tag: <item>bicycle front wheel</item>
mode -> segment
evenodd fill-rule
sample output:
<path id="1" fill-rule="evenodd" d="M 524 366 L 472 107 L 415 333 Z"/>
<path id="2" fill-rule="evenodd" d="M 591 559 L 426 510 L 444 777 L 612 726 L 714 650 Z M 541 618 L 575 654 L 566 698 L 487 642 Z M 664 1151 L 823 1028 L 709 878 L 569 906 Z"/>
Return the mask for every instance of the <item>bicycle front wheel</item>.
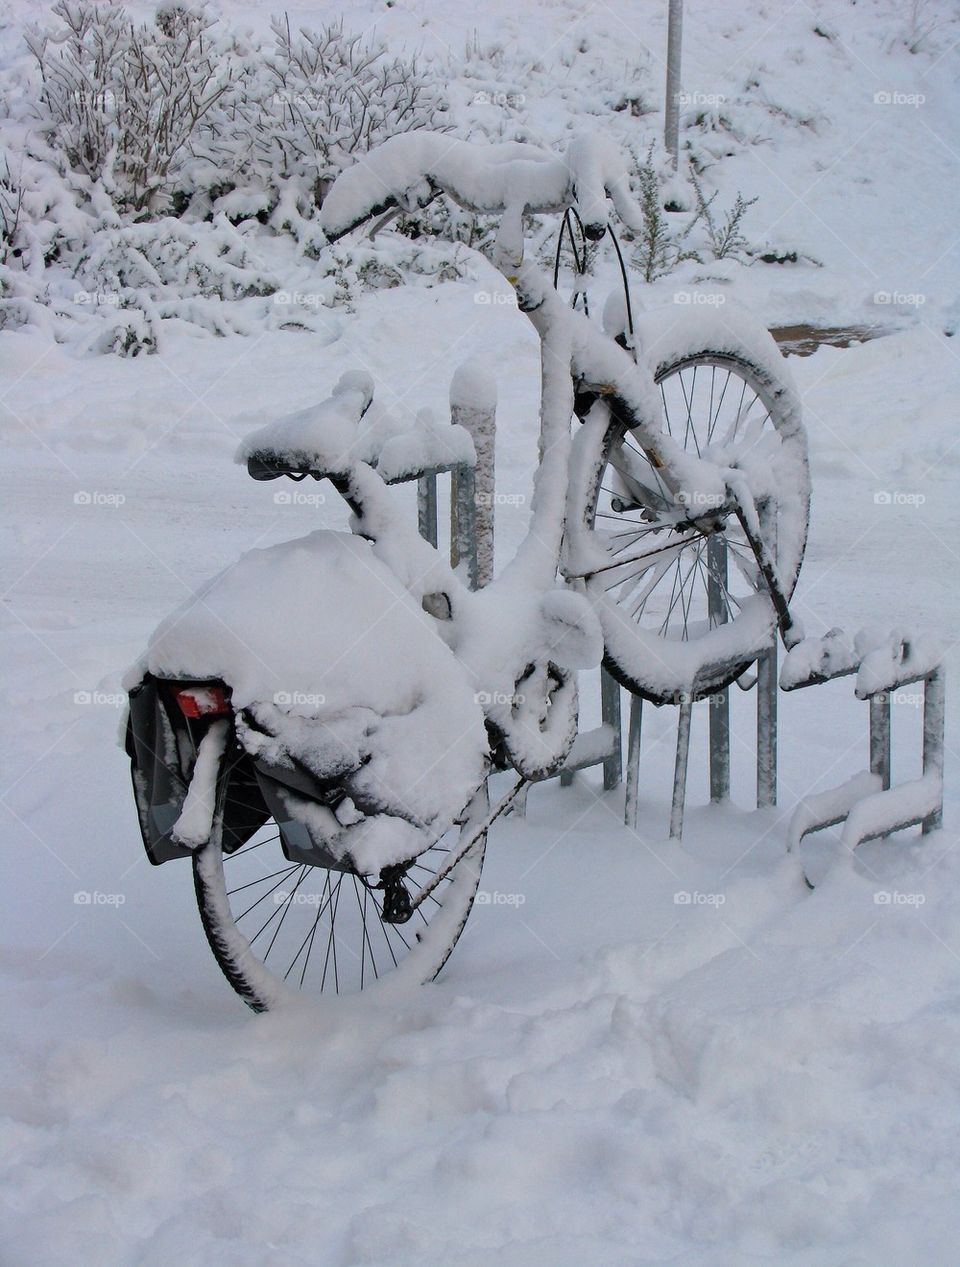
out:
<path id="1" fill-rule="evenodd" d="M 658 704 L 675 703 L 687 693 L 709 695 L 741 676 L 768 642 L 776 619 L 768 590 L 735 514 L 702 519 L 694 529 L 698 508 L 678 506 L 655 464 L 626 423 L 590 417 L 577 441 L 582 449 L 574 469 L 581 486 L 571 489 L 582 516 L 573 531 L 586 534 L 592 563 L 584 583 L 605 631 L 605 666 L 628 690 Z M 653 367 L 662 402 L 664 431 L 687 452 L 745 473 L 757 503 L 762 535 L 774 556 L 785 596 L 793 593 L 804 552 L 808 526 L 810 490 L 806 440 L 795 395 L 787 382 L 745 352 L 729 348 L 729 337 L 691 352 L 678 337 L 661 339 Z"/>

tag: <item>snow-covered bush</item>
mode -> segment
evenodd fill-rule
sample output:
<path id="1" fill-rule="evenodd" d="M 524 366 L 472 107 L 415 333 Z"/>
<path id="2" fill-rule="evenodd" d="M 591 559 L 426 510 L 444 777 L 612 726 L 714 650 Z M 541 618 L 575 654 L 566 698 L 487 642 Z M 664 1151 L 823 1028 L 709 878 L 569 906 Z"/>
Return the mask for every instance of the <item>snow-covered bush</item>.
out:
<path id="1" fill-rule="evenodd" d="M 27 41 L 41 73 L 41 93 L 51 143 L 63 152 L 73 168 L 102 183 L 118 206 L 139 216 L 163 212 L 169 205 L 175 179 L 204 120 L 231 87 L 231 66 L 220 59 L 208 32 L 214 24 L 201 7 L 174 3 L 160 8 L 154 25 L 136 24 L 120 6 L 87 0 L 58 0 L 52 12 L 63 23 L 59 28 L 29 31 Z"/>
<path id="2" fill-rule="evenodd" d="M 641 207 L 643 227 L 639 234 L 624 233 L 625 240 L 632 244 L 631 260 L 647 283 L 668 274 L 685 261 L 742 259 L 752 251 L 742 227 L 745 214 L 758 199 L 747 199 L 738 191 L 733 204 L 721 220 L 713 209 L 720 191 L 715 190 L 708 195 L 692 166 L 679 176 L 658 160 L 652 143 L 641 161 L 635 154 L 631 178 L 635 195 Z M 687 207 L 692 209 L 681 224 L 677 213 Z"/>
<path id="3" fill-rule="evenodd" d="M 9 156 L 4 154 L 0 162 L 0 263 L 6 263 L 8 256 L 23 249 L 20 244 L 20 230 L 23 211 L 23 189 L 19 176 L 11 172 Z"/>
<path id="4" fill-rule="evenodd" d="M 324 269 L 323 276 L 332 280 L 334 289 L 329 302 L 350 308 L 361 294 L 374 290 L 393 288 L 402 284 L 436 285 L 474 275 L 469 264 L 469 257 L 455 244 L 431 240 L 408 243 L 395 237 L 377 244 L 335 245 L 325 252 L 320 262 Z"/>
<path id="5" fill-rule="evenodd" d="M 257 108 L 254 148 L 255 165 L 271 179 L 306 178 L 318 206 L 330 181 L 357 155 L 397 133 L 418 129 L 440 129 L 444 104 L 438 85 L 422 74 L 415 60 L 389 55 L 384 44 L 345 32 L 342 20 L 316 31 L 303 28 L 293 33 L 288 18 L 271 23 L 277 47 L 265 60 L 266 75 Z"/>
<path id="6" fill-rule="evenodd" d="M 699 195 L 668 172 L 663 154 L 639 156 L 654 131 L 644 118 L 658 90 L 647 53 L 616 64 L 584 34 L 570 33 L 548 60 L 523 47 L 471 44 L 464 55 L 421 60 L 389 54 L 381 42 L 351 33 L 341 21 L 312 31 L 275 18 L 270 46 L 218 19 L 204 0 L 164 0 L 152 21 L 132 16 L 121 0 L 56 0 L 48 20 L 30 30 L 22 61 L 3 68 L 0 90 L 0 326 L 37 324 L 85 348 L 134 354 L 160 347 L 163 323 L 187 322 L 191 332 L 219 334 L 263 328 L 328 328 L 320 309 L 351 306 L 365 291 L 408 283 L 429 285 L 463 276 L 470 256 L 457 245 L 483 250 L 496 235 L 497 218 L 467 213 L 445 197 L 399 215 L 376 241 L 329 246 L 316 216 L 330 181 L 360 154 L 396 133 L 441 128 L 476 141 L 526 140 L 562 152 L 587 115 L 603 120 L 603 132 L 635 154 L 631 182 L 645 212 L 642 235 L 624 234 L 634 264 L 648 281 L 664 275 L 686 259 L 736 258 L 747 249 L 740 221 L 750 202 L 739 197 L 725 220 L 715 219 L 711 194 Z M 707 145 L 732 143 L 726 118 L 691 126 L 691 167 L 698 175 L 715 160 Z M 534 216 L 527 226 L 531 251 L 552 266 L 556 243 L 556 218 Z M 740 122 L 746 111 L 769 118 L 768 104 L 750 101 L 730 110 Z M 690 211 L 676 218 L 663 210 L 672 202 Z"/>
<path id="7" fill-rule="evenodd" d="M 738 190 L 733 205 L 720 222 L 714 213 L 713 206 L 719 191 L 715 191 L 708 197 L 696 175 L 691 172 L 691 179 L 697 202 L 697 219 L 704 227 L 710 251 L 714 259 L 741 258 L 750 245 L 741 228 L 742 221 L 749 207 L 757 202 L 758 198 L 745 199 Z"/>
<path id="8" fill-rule="evenodd" d="M 678 264 L 687 259 L 695 259 L 696 255 L 685 242 L 696 221 L 696 216 L 677 231 L 664 210 L 667 199 L 667 182 L 662 170 L 655 162 L 653 145 L 651 144 L 644 159 L 635 162 L 633 175 L 636 195 L 641 208 L 643 225 L 642 233 L 635 237 L 631 259 L 646 282 L 652 282 L 673 270 Z M 631 235 L 625 234 L 629 242 Z"/>
<path id="9" fill-rule="evenodd" d="M 280 284 L 254 258 L 247 244 L 224 218 L 203 226 L 186 225 L 171 216 L 157 222 L 131 224 L 98 232 L 76 266 L 75 277 L 87 290 L 96 293 L 118 293 L 143 290 L 154 301 L 167 298 L 204 296 L 228 300 L 272 294 Z"/>

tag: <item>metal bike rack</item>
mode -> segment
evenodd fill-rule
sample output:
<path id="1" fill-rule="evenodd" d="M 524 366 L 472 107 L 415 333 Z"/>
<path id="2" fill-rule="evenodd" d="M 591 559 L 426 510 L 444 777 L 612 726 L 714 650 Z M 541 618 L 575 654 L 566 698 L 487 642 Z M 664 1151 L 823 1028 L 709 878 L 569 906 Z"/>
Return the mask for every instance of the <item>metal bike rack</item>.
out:
<path id="1" fill-rule="evenodd" d="M 945 672 L 938 647 L 923 644 L 923 639 L 894 635 L 878 642 L 861 635 L 851 642 L 841 630 L 835 628 L 823 638 L 805 640 L 789 653 L 784 663 L 780 686 L 786 691 L 801 689 L 845 676 L 857 675 L 855 696 L 869 704 L 869 767 L 834 788 L 805 797 L 796 808 L 788 831 L 788 849 L 795 849 L 807 834 L 842 823 L 841 843 L 851 851 L 864 841 L 882 837 L 908 826 L 920 824 L 924 835 L 942 826 L 945 710 Z M 923 684 L 922 774 L 918 780 L 891 785 L 891 698 L 895 692 L 910 684 Z"/>
<path id="2" fill-rule="evenodd" d="M 942 826 L 945 673 L 938 652 L 914 638 L 890 638 L 885 641 L 850 640 L 838 629 L 820 639 L 805 639 L 785 656 L 778 684 L 778 644 L 776 636 L 756 657 L 756 671 L 737 680 L 739 689 L 756 690 L 756 808 L 769 808 L 777 805 L 778 689 L 792 691 L 857 674 L 856 698 L 869 702 L 870 766 L 833 789 L 805 797 L 793 812 L 787 848 L 794 850 L 808 833 L 843 823 L 843 843 L 852 850 L 860 843 L 918 823 L 925 834 Z M 459 399 L 455 379 L 451 392 L 451 422 L 464 427 L 473 439 L 477 462 L 439 465 L 407 478 L 417 478 L 418 531 L 435 548 L 439 540 L 438 475 L 450 473 L 450 564 L 465 564 L 470 588 L 485 586 L 493 576 L 495 407 L 478 408 L 474 399 Z M 600 669 L 601 725 L 578 735 L 559 777 L 561 786 L 570 786 L 577 771 L 602 764 L 604 791 L 614 790 L 625 777 L 624 824 L 636 832 L 639 813 L 643 697 L 630 694 L 625 763 L 622 748 L 621 687 L 606 669 Z M 730 796 L 730 687 L 710 694 L 698 693 L 695 685 L 676 699 L 678 719 L 668 837 L 682 839 L 694 704 L 703 701 L 708 703 L 710 802 L 723 803 Z M 917 682 L 923 685 L 923 766 L 921 779 L 891 787 L 891 694 Z M 726 620 L 722 594 L 728 558 L 719 535 L 708 542 L 708 611 L 714 624 Z M 512 808 L 521 816 L 525 811 L 525 787 Z M 723 665 L 709 665 L 703 677 L 715 679 Z"/>
<path id="3" fill-rule="evenodd" d="M 730 798 L 730 768 L 729 687 L 709 695 L 698 695 L 696 691 L 681 693 L 677 701 L 678 721 L 669 829 L 669 838 L 682 839 L 694 704 L 705 700 L 708 704 L 710 803 L 722 803 Z M 757 659 L 757 671 L 752 681 L 741 689 L 756 689 L 756 806 L 763 809 L 777 804 L 777 645 L 774 641 Z M 634 832 L 638 825 L 643 698 L 631 694 L 628 719 L 624 824 Z"/>
<path id="4" fill-rule="evenodd" d="M 575 772 L 598 764 L 603 766 L 603 787 L 606 792 L 619 786 L 622 776 L 622 746 L 620 686 L 607 670 L 602 668 L 600 684 L 601 696 L 601 725 L 595 729 L 578 734 L 565 765 L 559 774 L 561 786 L 568 786 L 572 783 Z"/>

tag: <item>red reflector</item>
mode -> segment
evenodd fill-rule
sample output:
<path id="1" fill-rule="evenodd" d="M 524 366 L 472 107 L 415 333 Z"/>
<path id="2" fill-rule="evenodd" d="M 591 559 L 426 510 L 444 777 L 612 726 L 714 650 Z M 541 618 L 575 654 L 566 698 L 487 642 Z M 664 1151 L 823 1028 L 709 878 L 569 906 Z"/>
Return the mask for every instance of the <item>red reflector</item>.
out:
<path id="1" fill-rule="evenodd" d="M 218 686 L 197 686 L 175 689 L 174 694 L 181 711 L 186 718 L 197 719 L 202 717 L 224 715 L 230 712 L 229 699 L 224 689 Z"/>

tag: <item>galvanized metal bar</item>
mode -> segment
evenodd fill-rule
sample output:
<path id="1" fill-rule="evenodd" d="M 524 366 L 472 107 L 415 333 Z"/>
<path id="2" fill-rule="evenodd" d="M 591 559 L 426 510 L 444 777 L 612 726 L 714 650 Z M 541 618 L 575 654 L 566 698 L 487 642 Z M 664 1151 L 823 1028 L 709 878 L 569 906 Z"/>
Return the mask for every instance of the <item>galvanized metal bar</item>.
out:
<path id="1" fill-rule="evenodd" d="M 436 549 L 438 542 L 437 477 L 435 473 L 419 476 L 417 487 L 418 528 L 421 537 Z"/>
<path id="2" fill-rule="evenodd" d="M 729 688 L 712 694 L 709 700 L 709 758 L 711 802 L 716 803 L 730 799 L 730 759 Z M 726 588 L 728 581 L 726 539 L 721 533 L 714 533 L 709 537 L 706 550 L 707 566 L 708 617 L 711 628 L 727 622 Z"/>
<path id="3" fill-rule="evenodd" d="M 603 760 L 603 787 L 606 792 L 619 786 L 622 774 L 620 685 L 605 669 L 601 667 L 601 716 L 603 724 L 611 726 L 618 740 L 613 744 L 610 754 Z"/>
<path id="4" fill-rule="evenodd" d="M 629 829 L 636 830 L 638 820 L 639 798 L 639 769 L 642 721 L 643 697 L 631 693 L 630 700 L 628 727 L 628 743 L 626 768 L 624 822 Z"/>
<path id="5" fill-rule="evenodd" d="M 476 518 L 475 477 L 473 467 L 459 466 L 452 471 L 450 560 L 452 568 L 456 568 L 464 561 L 466 565 L 469 589 L 478 589 L 479 563 L 476 532 Z"/>
<path id="6" fill-rule="evenodd" d="M 883 790 L 889 789 L 891 783 L 891 727 L 890 692 L 882 692 L 869 697 L 870 763 L 870 772 L 881 777 Z"/>
<path id="7" fill-rule="evenodd" d="M 669 0 L 668 19 L 667 64 L 665 112 L 665 147 L 671 157 L 674 168 L 678 167 L 679 151 L 679 106 L 683 0 Z"/>
<path id="8" fill-rule="evenodd" d="M 693 703 L 692 696 L 687 696 L 682 700 L 679 709 L 677 743 L 669 833 L 670 838 L 678 840 L 682 838 L 691 725 Z"/>
<path id="9" fill-rule="evenodd" d="M 945 724 L 945 668 L 941 664 L 924 682 L 923 724 L 923 774 L 939 777 L 942 783 L 944 764 Z M 927 834 L 942 827 L 942 794 L 940 804 L 936 810 L 922 821 L 922 833 Z"/>
<path id="10" fill-rule="evenodd" d="M 778 772 L 777 768 L 778 686 L 778 645 L 775 636 L 771 645 L 757 660 L 757 740 L 756 793 L 757 808 L 768 808 L 777 805 Z"/>
<path id="11" fill-rule="evenodd" d="M 486 586 L 493 578 L 494 564 L 495 467 L 496 422 L 497 393 L 495 380 L 475 362 L 467 361 L 460 366 L 454 375 L 450 390 L 451 422 L 464 428 L 472 439 L 476 456 L 475 475 L 475 535 L 477 558 L 477 587 Z"/>

